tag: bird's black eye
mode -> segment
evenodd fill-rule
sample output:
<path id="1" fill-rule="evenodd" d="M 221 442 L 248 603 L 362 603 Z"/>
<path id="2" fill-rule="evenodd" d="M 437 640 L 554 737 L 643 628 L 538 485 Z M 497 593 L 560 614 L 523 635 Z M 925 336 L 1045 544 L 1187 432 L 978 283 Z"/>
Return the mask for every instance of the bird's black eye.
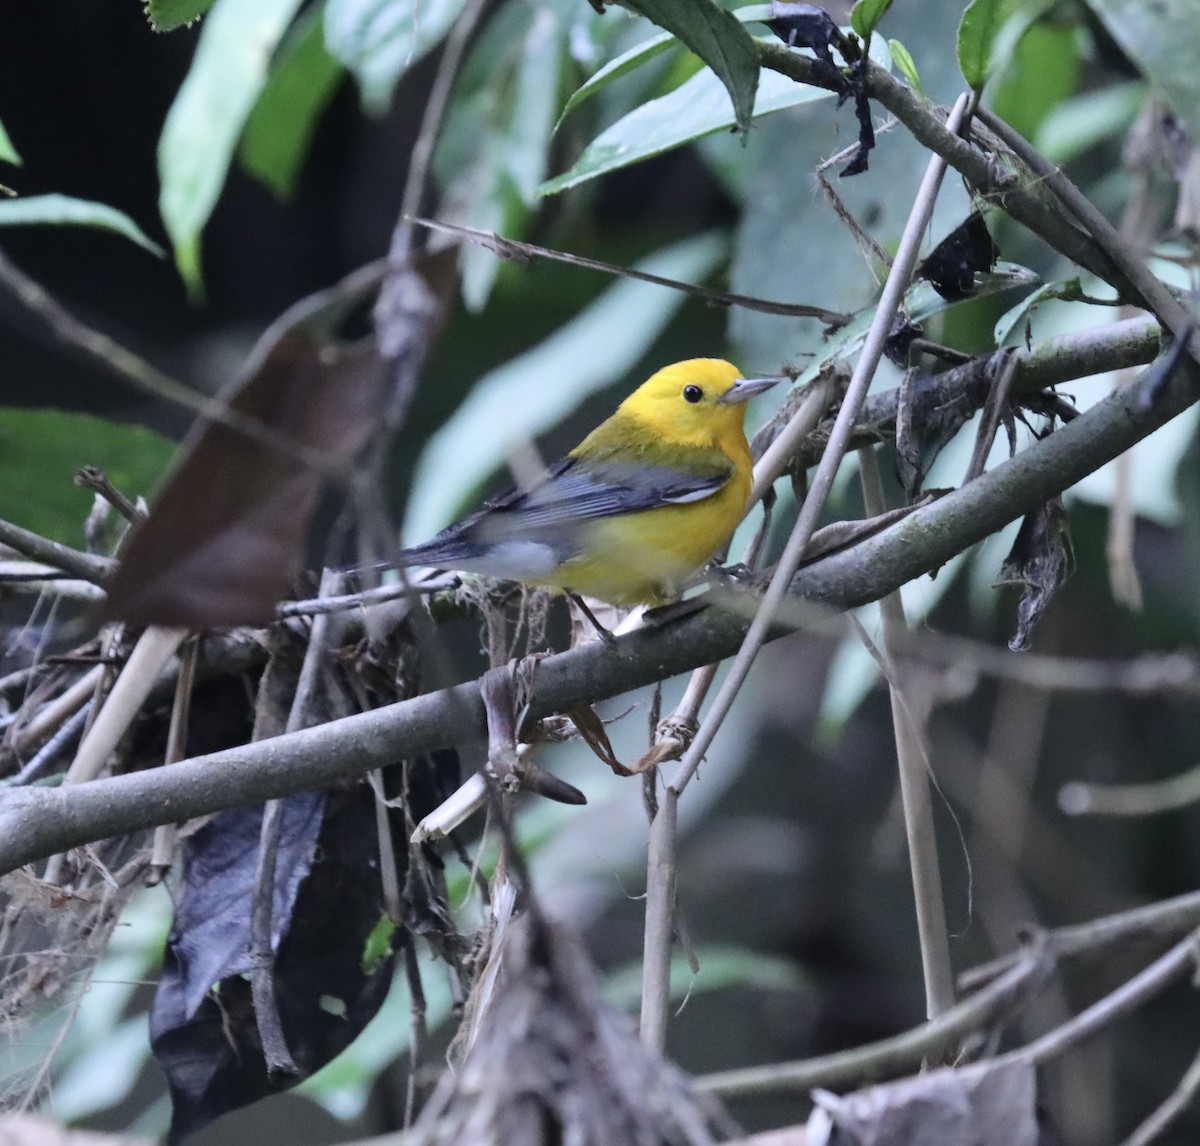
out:
<path id="1" fill-rule="evenodd" d="M 684 399 L 690 403 L 696 404 L 702 400 L 704 393 L 700 386 L 690 384 L 685 386 L 682 392 Z"/>

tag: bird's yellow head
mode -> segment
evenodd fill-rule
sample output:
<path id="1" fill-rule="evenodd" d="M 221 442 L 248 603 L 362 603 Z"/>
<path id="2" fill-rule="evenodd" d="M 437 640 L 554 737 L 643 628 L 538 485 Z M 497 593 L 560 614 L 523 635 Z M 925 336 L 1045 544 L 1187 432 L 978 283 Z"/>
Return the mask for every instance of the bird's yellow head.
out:
<path id="1" fill-rule="evenodd" d="M 777 378 L 745 379 L 735 365 L 720 359 L 701 358 L 679 362 L 659 370 L 628 397 L 618 410 L 618 416 L 630 417 L 656 428 L 671 441 L 689 440 L 699 443 L 721 443 L 743 434 L 746 400 L 777 383 Z"/>

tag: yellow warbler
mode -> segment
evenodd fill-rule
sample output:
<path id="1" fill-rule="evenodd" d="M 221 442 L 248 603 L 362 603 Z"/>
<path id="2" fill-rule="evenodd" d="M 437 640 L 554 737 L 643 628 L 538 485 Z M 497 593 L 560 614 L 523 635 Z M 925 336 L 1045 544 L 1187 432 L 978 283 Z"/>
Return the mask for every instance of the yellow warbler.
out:
<path id="1" fill-rule="evenodd" d="M 428 542 L 400 553 L 398 564 L 432 566 L 532 584 L 597 598 L 621 607 L 663 603 L 676 597 L 683 583 L 727 542 L 745 511 L 752 480 L 752 461 L 744 430 L 745 401 L 780 381 L 776 378 L 744 379 L 734 365 L 718 359 L 692 359 L 665 367 L 640 386 L 609 417 L 530 487 L 508 490 Z"/>

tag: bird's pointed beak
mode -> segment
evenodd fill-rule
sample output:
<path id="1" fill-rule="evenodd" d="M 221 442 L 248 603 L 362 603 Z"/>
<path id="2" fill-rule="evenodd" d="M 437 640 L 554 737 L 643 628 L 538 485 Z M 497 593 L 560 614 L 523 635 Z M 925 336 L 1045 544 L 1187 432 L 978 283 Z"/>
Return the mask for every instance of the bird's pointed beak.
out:
<path id="1" fill-rule="evenodd" d="M 774 386 L 782 380 L 782 375 L 756 378 L 738 378 L 729 389 L 717 400 L 718 404 L 730 405 L 742 403 Z"/>

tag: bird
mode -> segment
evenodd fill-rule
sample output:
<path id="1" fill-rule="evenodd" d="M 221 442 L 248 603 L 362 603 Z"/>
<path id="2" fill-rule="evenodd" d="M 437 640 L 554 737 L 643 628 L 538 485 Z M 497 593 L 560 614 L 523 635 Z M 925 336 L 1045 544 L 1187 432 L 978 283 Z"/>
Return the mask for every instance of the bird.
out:
<path id="1" fill-rule="evenodd" d="M 578 601 L 586 596 L 623 608 L 665 605 L 678 597 L 688 579 L 728 542 L 746 509 L 752 482 L 752 459 L 744 428 L 746 401 L 781 381 L 779 377 L 745 378 L 734 364 L 716 358 L 697 358 L 670 364 L 653 374 L 579 444 L 530 483 L 504 491 L 427 542 L 399 552 L 393 563 L 480 574 L 563 592 Z"/>

